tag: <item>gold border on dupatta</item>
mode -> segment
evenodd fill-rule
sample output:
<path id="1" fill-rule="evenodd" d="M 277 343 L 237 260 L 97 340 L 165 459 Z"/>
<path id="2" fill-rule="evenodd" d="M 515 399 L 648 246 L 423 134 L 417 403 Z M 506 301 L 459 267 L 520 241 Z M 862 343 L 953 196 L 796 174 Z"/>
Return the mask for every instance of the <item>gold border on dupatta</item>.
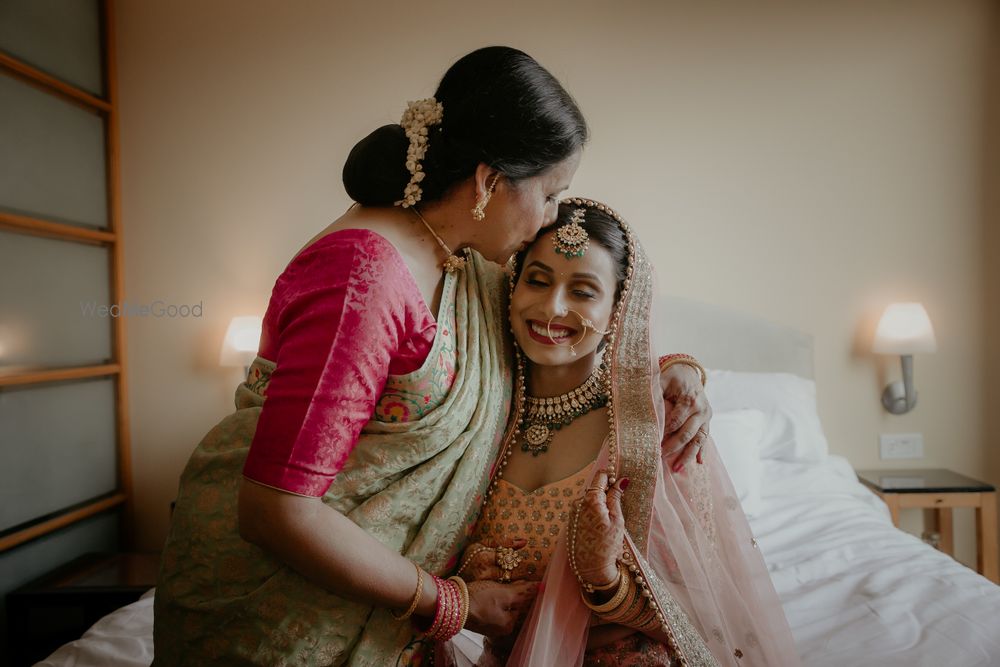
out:
<path id="1" fill-rule="evenodd" d="M 660 459 L 660 443 L 656 411 L 650 389 L 652 385 L 652 367 L 648 325 L 650 316 L 653 286 L 652 277 L 645 254 L 638 242 L 632 237 L 635 248 L 633 273 L 629 289 L 623 296 L 622 313 L 611 359 L 611 383 L 613 395 L 617 462 L 617 476 L 630 479 L 630 492 L 623 495 L 622 502 L 627 529 L 640 553 L 646 554 L 652 509 L 652 501 Z"/>
<path id="2" fill-rule="evenodd" d="M 694 627 L 687 615 L 646 560 L 638 551 L 633 541 L 626 536 L 626 552 L 629 556 L 630 565 L 635 567 L 634 577 L 638 585 L 642 586 L 649 592 L 665 619 L 669 647 L 677 655 L 679 663 L 682 667 L 719 667 L 719 663 L 708 647 L 704 639 Z"/>
<path id="3" fill-rule="evenodd" d="M 646 560 L 654 494 L 661 461 L 660 431 L 654 401 L 659 398 L 651 392 L 653 367 L 649 325 L 653 292 L 653 276 L 645 253 L 635 237 L 629 233 L 633 251 L 633 270 L 629 288 L 624 294 L 618 331 L 611 353 L 611 374 L 616 440 L 617 474 L 630 480 L 629 492 L 621 497 L 627 532 L 625 546 L 636 583 L 649 592 L 664 617 L 669 642 L 681 665 L 693 667 L 718 667 L 717 661 L 683 610 Z"/>

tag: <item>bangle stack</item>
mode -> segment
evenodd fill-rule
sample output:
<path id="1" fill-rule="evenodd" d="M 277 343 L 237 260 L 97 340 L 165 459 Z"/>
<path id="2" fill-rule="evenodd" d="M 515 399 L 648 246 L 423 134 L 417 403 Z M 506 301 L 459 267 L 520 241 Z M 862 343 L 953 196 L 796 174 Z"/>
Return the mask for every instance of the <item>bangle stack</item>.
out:
<path id="1" fill-rule="evenodd" d="M 682 363 L 694 367 L 700 374 L 703 386 L 707 383 L 707 375 L 705 370 L 693 356 L 685 354 L 672 354 L 659 357 L 659 367 L 661 374 L 671 366 L 678 363 Z"/>
<path id="2" fill-rule="evenodd" d="M 597 605 L 592 604 L 587 598 L 585 592 L 581 589 L 581 595 L 585 603 L 590 609 L 599 614 L 612 613 L 620 607 L 629 595 L 632 589 L 631 580 L 626 571 L 623 571 L 622 567 L 619 563 L 618 568 L 618 578 L 615 584 L 617 588 L 615 593 L 609 601 L 603 604 Z"/>
<path id="3" fill-rule="evenodd" d="M 618 587 L 614 595 L 608 602 L 601 604 L 594 604 L 588 597 L 587 593 L 581 590 L 581 597 L 585 605 L 604 621 L 629 627 L 646 632 L 665 627 L 665 619 L 657 607 L 638 572 L 633 580 L 629 567 L 619 561 L 619 574 Z"/>
<path id="4" fill-rule="evenodd" d="M 437 591 L 437 601 L 434 619 L 429 627 L 423 631 L 426 638 L 436 641 L 444 642 L 457 635 L 464 626 L 468 616 L 469 608 L 469 596 L 466 584 L 460 577 L 452 577 L 446 580 L 433 576 Z"/>

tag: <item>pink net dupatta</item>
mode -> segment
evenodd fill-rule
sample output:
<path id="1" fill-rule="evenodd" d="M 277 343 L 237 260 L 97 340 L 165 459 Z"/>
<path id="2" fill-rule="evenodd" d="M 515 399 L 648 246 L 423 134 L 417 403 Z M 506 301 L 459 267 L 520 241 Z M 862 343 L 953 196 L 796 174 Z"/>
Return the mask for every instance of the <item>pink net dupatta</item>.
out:
<path id="1" fill-rule="evenodd" d="M 604 354 L 611 354 L 613 428 L 594 470 L 605 468 L 614 442 L 618 474 L 631 480 L 623 499 L 628 548 L 634 555 L 636 570 L 664 615 L 669 630 L 666 643 L 681 665 L 741 665 L 793 667 L 801 664 L 785 616 L 763 560 L 714 444 L 708 441 L 703 452 L 704 465 L 689 464 L 682 473 L 672 473 L 662 452 L 663 408 L 651 339 L 652 273 L 639 245 L 629 232 L 633 253 L 631 278 L 623 293 L 614 339 Z M 559 544 L 545 574 L 544 586 L 520 632 L 507 665 L 582 665 L 592 616 L 580 597 L 580 587 L 570 568 L 564 542 Z"/>

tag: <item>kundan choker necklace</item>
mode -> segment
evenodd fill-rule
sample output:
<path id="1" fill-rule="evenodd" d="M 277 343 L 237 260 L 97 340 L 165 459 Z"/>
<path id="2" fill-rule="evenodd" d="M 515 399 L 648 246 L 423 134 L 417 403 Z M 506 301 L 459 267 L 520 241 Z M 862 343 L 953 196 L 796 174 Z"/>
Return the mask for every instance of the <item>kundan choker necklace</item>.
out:
<path id="1" fill-rule="evenodd" d="M 567 393 L 558 396 L 541 398 L 525 395 L 526 408 L 522 424 L 523 440 L 521 450 L 536 456 L 547 451 L 555 432 L 588 412 L 606 405 L 608 400 L 603 363 L 600 364 L 583 384 Z"/>
<path id="2" fill-rule="evenodd" d="M 442 267 L 447 273 L 453 273 L 465 267 L 466 259 L 455 255 L 452 251 L 425 219 L 416 207 L 411 205 L 409 208 L 411 209 L 444 251 L 448 255 L 447 259 L 443 262 Z"/>

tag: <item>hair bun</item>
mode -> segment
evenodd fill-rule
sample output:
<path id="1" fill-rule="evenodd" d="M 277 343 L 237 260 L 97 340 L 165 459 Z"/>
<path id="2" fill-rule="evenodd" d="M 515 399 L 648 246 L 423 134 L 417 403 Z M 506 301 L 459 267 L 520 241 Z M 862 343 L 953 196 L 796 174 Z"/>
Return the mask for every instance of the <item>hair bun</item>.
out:
<path id="1" fill-rule="evenodd" d="M 405 164 L 409 142 L 402 127 L 398 124 L 389 124 L 376 129 L 356 144 L 350 153 L 344 165 L 342 177 L 347 194 L 355 201 L 365 206 L 388 206 L 402 198 L 404 189 L 411 178 Z"/>

